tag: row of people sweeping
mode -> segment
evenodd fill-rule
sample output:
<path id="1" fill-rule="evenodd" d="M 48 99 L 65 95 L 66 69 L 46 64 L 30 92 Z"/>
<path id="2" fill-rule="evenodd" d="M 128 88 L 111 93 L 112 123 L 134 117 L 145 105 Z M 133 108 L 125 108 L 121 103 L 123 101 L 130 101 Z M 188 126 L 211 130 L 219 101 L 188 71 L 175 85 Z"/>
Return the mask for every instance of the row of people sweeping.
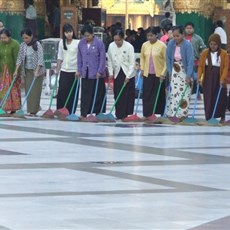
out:
<path id="1" fill-rule="evenodd" d="M 184 39 L 183 26 L 175 26 L 173 29 L 173 38 L 169 43 L 167 47 L 157 37 L 157 31 L 155 27 L 150 27 L 147 31 L 147 35 L 148 41 L 143 44 L 141 51 L 141 62 L 140 66 L 143 74 L 143 87 L 142 91 L 143 109 L 143 115 L 145 119 L 150 120 L 154 119 L 153 114 L 160 114 L 169 117 L 175 117 L 184 118 L 188 116 L 189 105 L 192 91 L 194 62 L 193 48 L 190 42 Z M 62 108 L 65 100 L 73 82 L 74 77 L 82 77 L 81 104 L 81 119 L 84 120 L 91 110 L 97 78 L 100 82 L 97 91 L 96 103 L 93 112 L 97 114 L 101 111 L 105 112 L 105 107 L 102 109 L 102 102 L 105 95 L 104 73 L 105 63 L 105 53 L 103 43 L 93 36 L 93 28 L 87 24 L 82 30 L 83 39 L 78 43 L 77 55 L 75 51 L 75 62 L 77 58 L 77 69 L 75 75 L 73 71 L 72 80 L 67 88 L 62 87 L 62 81 L 66 82 L 65 69 L 61 69 L 58 97 L 62 98 L 62 104 L 58 105 L 58 108 Z M 204 94 L 205 117 L 208 121 L 212 116 L 221 118 L 222 122 L 225 118 L 225 114 L 227 99 L 227 90 L 226 86 L 228 71 L 228 57 L 226 51 L 222 50 L 220 38 L 218 34 L 212 34 L 209 39 L 209 47 L 203 51 L 201 56 L 198 74 L 198 84 L 203 86 Z M 135 54 L 132 46 L 124 40 L 124 32 L 120 29 L 114 31 L 113 38 L 114 41 L 110 44 L 107 55 L 108 59 L 108 73 L 110 80 L 114 80 L 114 98 L 120 97 L 117 103 L 115 112 L 117 119 L 124 119 L 133 113 L 135 97 Z M 66 41 L 65 38 L 72 38 L 73 32 L 69 26 L 70 31 L 65 33 L 65 37 L 59 46 L 59 53 L 63 52 L 62 47 Z M 170 85 L 165 85 L 165 78 L 167 71 L 170 79 Z M 170 96 L 166 107 L 166 92 L 165 88 L 169 89 Z M 69 102 L 69 112 L 71 109 L 73 98 Z M 215 111 L 214 112 L 215 102 L 218 102 Z M 66 59 L 69 51 L 65 50 Z M 219 89 L 221 89 L 219 97 L 217 98 Z M 61 56 L 59 60 L 66 60 Z M 58 73 L 61 65 L 59 64 Z M 73 52 L 70 56 L 73 58 Z"/>
<path id="2" fill-rule="evenodd" d="M 185 40 L 183 34 L 183 29 L 180 25 L 173 28 L 173 38 L 168 44 L 167 49 L 164 43 L 157 39 L 157 31 L 155 27 L 150 27 L 147 31 L 147 35 L 148 41 L 143 44 L 141 51 L 141 67 L 143 74 L 143 91 L 142 95 L 143 103 L 143 114 L 146 119 L 152 119 L 152 114 L 164 114 L 169 117 L 177 116 L 181 118 L 187 117 L 191 93 L 191 89 L 193 78 L 193 49 L 191 43 Z M 66 104 L 70 88 L 75 89 L 74 80 L 81 77 L 81 119 L 84 121 L 89 113 L 93 112 L 97 114 L 105 111 L 106 106 L 102 106 L 106 91 L 104 82 L 106 63 L 106 56 L 103 42 L 94 36 L 93 29 L 90 25 L 85 25 L 81 31 L 84 38 L 79 41 L 75 37 L 73 28 L 69 23 L 63 26 L 63 39 L 59 42 L 58 57 L 57 74 L 60 74 L 57 101 L 57 110 L 65 106 L 70 112 L 76 108 L 72 108 L 75 94 L 71 94 Z M 43 52 L 41 44 L 35 40 L 30 29 L 24 29 L 21 34 L 24 42 L 20 46 L 11 38 L 9 30 L 5 29 L 1 33 L 0 61 L 2 69 L 1 86 L 2 96 L 9 87 L 13 78 L 17 76 L 17 80 L 12 87 L 11 92 L 5 102 L 4 109 L 9 110 L 13 113 L 20 108 L 19 68 L 21 67 L 25 82 L 26 94 L 35 76 L 36 80 L 28 98 L 27 106 L 27 110 L 33 117 L 39 111 L 42 82 L 45 70 L 43 56 Z M 115 114 L 118 119 L 124 119 L 133 113 L 135 97 L 135 56 L 133 47 L 124 40 L 124 33 L 120 28 L 114 32 L 113 37 L 114 41 L 110 45 L 108 51 L 108 70 L 110 80 L 114 79 L 114 98 L 120 97 L 116 104 L 116 110 Z M 227 53 L 221 49 L 220 39 L 218 35 L 214 34 L 209 37 L 209 48 L 204 51 L 201 56 L 201 61 L 198 73 L 198 82 L 203 84 L 204 92 L 205 115 L 207 119 L 211 118 L 218 89 L 221 85 L 221 91 L 216 112 L 213 117 L 220 117 L 224 120 L 227 100 L 227 92 L 226 85 L 228 66 L 227 57 Z M 170 95 L 166 111 L 165 108 L 165 77 L 168 70 L 170 81 Z M 96 96 L 94 106 L 93 104 L 94 94 Z"/>

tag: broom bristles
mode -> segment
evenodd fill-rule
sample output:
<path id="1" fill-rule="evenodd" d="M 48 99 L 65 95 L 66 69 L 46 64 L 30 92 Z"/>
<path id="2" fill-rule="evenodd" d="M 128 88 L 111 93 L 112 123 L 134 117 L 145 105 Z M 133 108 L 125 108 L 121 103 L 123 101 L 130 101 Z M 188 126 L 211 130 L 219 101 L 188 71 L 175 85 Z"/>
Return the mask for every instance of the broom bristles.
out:
<path id="1" fill-rule="evenodd" d="M 97 118 L 93 115 L 89 115 L 86 119 L 86 122 L 98 122 Z"/>
<path id="2" fill-rule="evenodd" d="M 61 115 L 68 116 L 69 114 L 69 112 L 67 108 L 63 107 L 64 108 L 59 109 L 54 112 L 54 115 L 58 116 Z"/>
<path id="3" fill-rule="evenodd" d="M 142 120 L 142 119 L 135 114 L 130 116 L 129 116 L 122 120 L 124 122 L 138 122 Z"/>

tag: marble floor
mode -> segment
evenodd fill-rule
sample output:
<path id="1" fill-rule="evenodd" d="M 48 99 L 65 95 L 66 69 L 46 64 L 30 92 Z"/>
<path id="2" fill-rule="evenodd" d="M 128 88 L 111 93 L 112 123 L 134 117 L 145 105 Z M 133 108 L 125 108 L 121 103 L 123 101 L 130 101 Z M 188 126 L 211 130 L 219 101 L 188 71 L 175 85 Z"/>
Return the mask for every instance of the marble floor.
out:
<path id="1" fill-rule="evenodd" d="M 163 125 L 156 125 L 139 123 L 125 124 L 121 122 L 113 123 L 87 123 L 53 120 L 46 120 L 39 118 L 20 119 L 16 118 L 0 118 L 0 230 L 60 230 L 109 229 L 188 230 L 230 230 L 230 127 L 226 127 Z M 41 115 L 48 107 L 49 98 L 43 94 Z M 198 118 L 203 118 L 203 103 L 199 101 L 197 113 Z M 110 109 L 113 102 L 111 93 L 109 95 L 108 106 Z M 230 119 L 229 111 L 226 118 Z"/>

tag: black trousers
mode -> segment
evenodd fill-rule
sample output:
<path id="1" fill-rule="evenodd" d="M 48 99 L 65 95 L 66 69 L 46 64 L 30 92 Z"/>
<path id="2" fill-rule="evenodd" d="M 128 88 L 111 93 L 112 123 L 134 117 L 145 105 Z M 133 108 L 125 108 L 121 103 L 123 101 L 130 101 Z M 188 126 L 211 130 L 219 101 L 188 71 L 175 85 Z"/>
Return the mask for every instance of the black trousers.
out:
<path id="1" fill-rule="evenodd" d="M 84 117 L 91 113 L 91 108 L 92 110 L 94 96 L 95 92 L 96 84 L 97 79 L 89 79 L 87 76 L 86 78 L 82 78 L 81 93 L 81 116 Z M 105 85 L 104 78 L 99 78 L 98 88 L 96 98 L 95 104 L 94 108 L 93 113 L 98 114 L 100 113 L 103 101 L 105 94 Z M 102 110 L 103 114 L 106 110 L 106 102 Z"/>
<path id="2" fill-rule="evenodd" d="M 134 110 L 135 96 L 135 77 L 131 78 L 125 87 L 123 92 L 115 107 L 116 109 L 115 113 L 117 118 L 119 119 L 123 119 L 129 115 L 132 115 Z M 122 69 L 121 69 L 119 73 L 114 81 L 114 99 L 116 100 L 117 97 L 122 87 L 126 77 Z"/>
<path id="3" fill-rule="evenodd" d="M 75 79 L 75 72 L 66 72 L 62 71 L 60 72 L 59 85 L 57 97 L 57 109 L 63 108 L 67 99 L 69 93 Z M 76 83 L 73 90 L 69 100 L 66 106 L 70 114 L 72 112 L 74 99 L 76 87 L 77 83 Z M 75 106 L 74 109 L 74 113 L 76 112 L 77 102 Z M 78 102 L 78 93 L 77 95 L 77 100 Z"/>
<path id="4" fill-rule="evenodd" d="M 143 94 L 142 98 L 143 102 L 143 115 L 144 117 L 148 117 L 152 115 L 154 106 L 156 99 L 157 93 L 159 86 L 160 82 L 160 78 L 155 76 L 151 74 L 147 76 L 149 77 L 144 77 L 143 80 Z M 158 100 L 156 106 L 155 114 L 159 114 L 163 115 L 164 111 L 165 103 L 165 81 L 163 81 L 162 84 L 159 95 Z"/>

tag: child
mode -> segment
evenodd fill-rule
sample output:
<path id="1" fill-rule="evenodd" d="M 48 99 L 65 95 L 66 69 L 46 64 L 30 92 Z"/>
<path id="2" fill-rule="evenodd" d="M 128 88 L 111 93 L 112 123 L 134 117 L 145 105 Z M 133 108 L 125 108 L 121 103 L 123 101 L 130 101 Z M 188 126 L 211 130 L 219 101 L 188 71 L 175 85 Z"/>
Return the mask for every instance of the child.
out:
<path id="1" fill-rule="evenodd" d="M 136 70 L 135 83 L 135 98 L 138 98 L 138 94 L 140 90 L 141 91 L 140 98 L 142 98 L 142 93 L 143 83 L 143 79 L 142 72 L 140 68 L 140 58 L 137 58 L 136 61 L 135 66 Z"/>

